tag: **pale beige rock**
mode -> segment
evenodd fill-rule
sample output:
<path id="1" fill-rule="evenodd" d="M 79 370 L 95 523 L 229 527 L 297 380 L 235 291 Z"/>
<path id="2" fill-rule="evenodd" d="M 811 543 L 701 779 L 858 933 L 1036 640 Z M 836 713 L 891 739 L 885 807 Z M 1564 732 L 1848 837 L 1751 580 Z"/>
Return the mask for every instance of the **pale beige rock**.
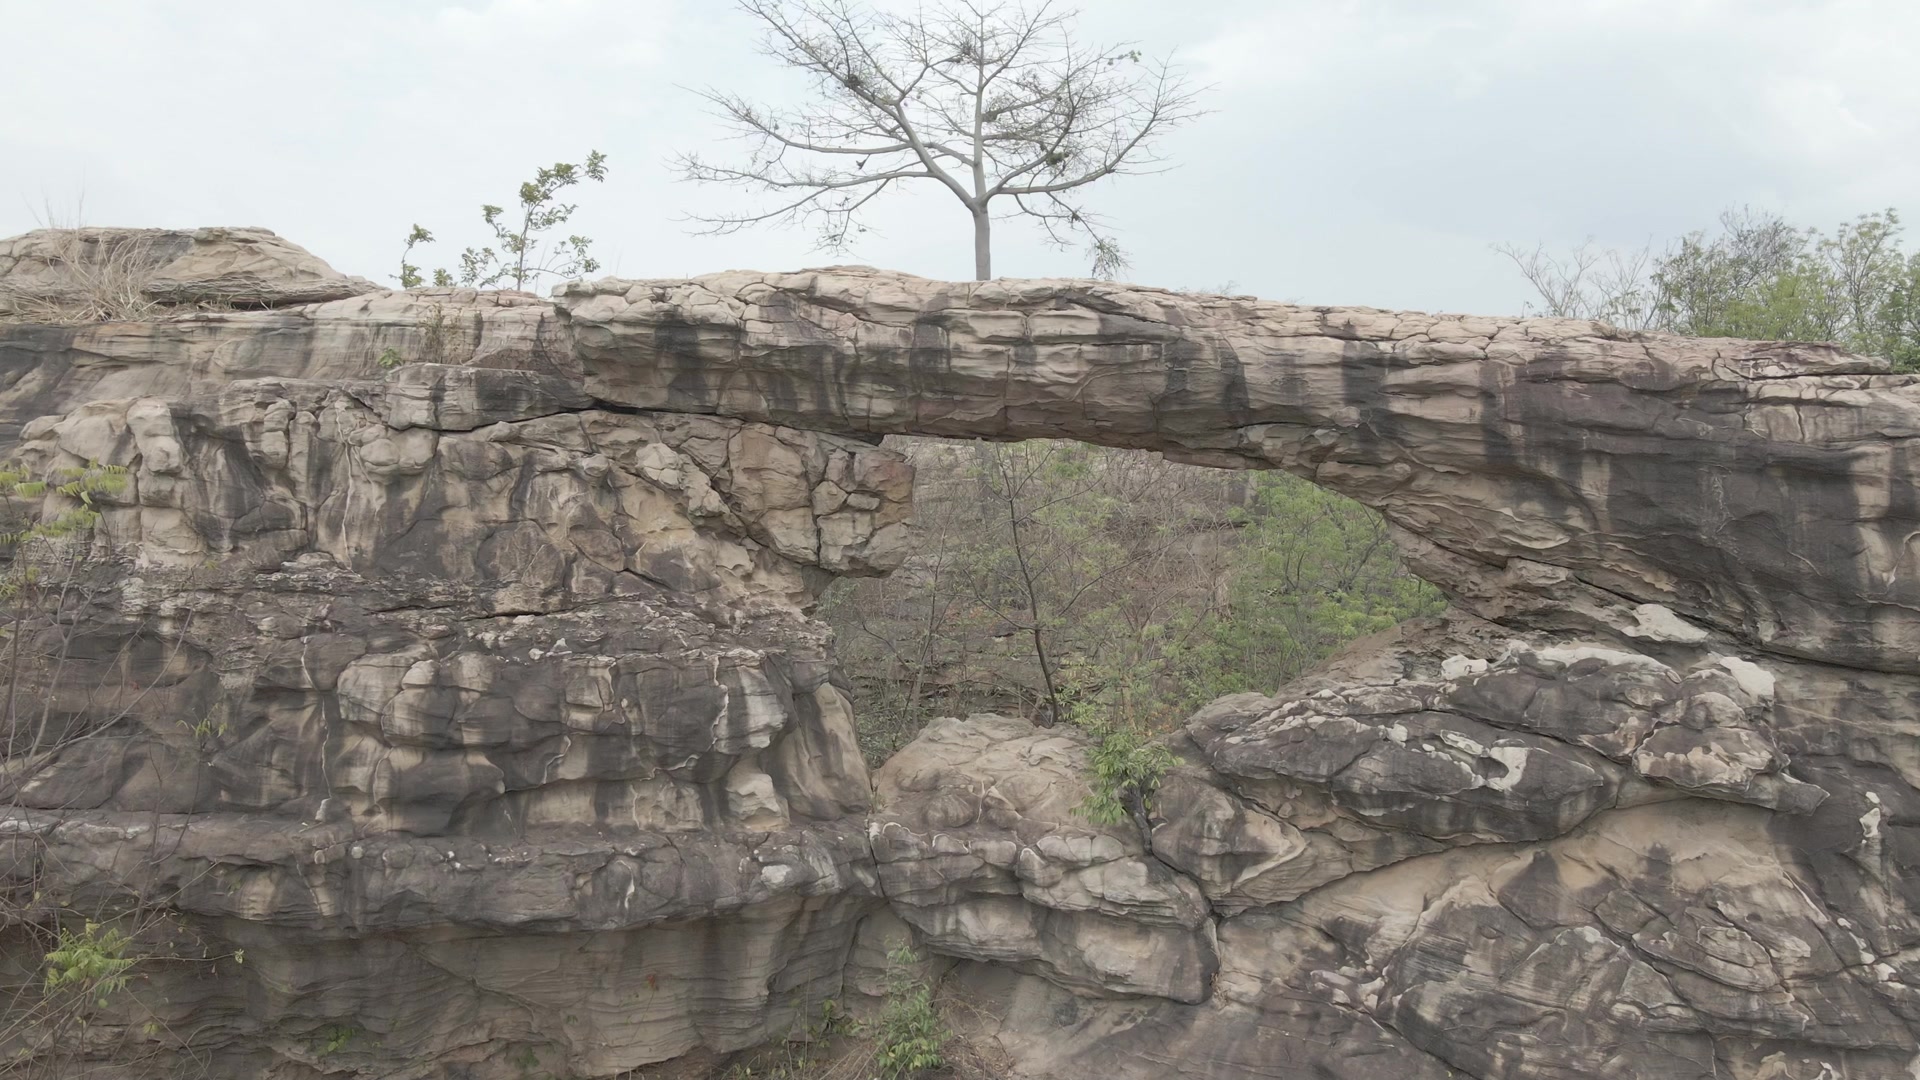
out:
<path id="1" fill-rule="evenodd" d="M 192 230 L 87 228 L 40 230 L 0 241 L 0 315 L 16 306 L 32 311 L 28 301 L 65 302 L 93 288 L 123 288 L 149 301 L 169 305 L 211 304 L 250 307 L 274 307 L 339 299 L 379 290 L 371 281 L 344 276 L 301 247 L 261 228 L 215 228 Z"/>

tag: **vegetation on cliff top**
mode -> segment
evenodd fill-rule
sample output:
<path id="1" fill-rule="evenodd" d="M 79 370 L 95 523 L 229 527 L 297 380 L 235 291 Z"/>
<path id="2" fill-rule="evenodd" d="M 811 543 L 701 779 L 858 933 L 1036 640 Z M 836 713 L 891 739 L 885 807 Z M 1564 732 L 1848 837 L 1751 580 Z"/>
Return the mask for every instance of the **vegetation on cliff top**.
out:
<path id="1" fill-rule="evenodd" d="M 443 287 L 457 285 L 479 288 L 505 287 L 520 290 L 539 277 L 575 278 L 597 271 L 600 264 L 589 253 L 593 240 L 577 233 L 555 239 L 545 235 L 570 220 L 578 205 L 558 201 L 558 193 L 587 179 L 602 183 L 607 173 L 606 155 L 591 150 L 582 163 L 559 162 L 536 170 L 534 178 L 521 184 L 517 193 L 517 220 L 501 205 L 483 204 L 480 217 L 493 234 L 493 243 L 462 250 L 458 275 L 444 268 L 433 270 L 432 285 Z M 416 288 L 428 283 L 420 267 L 410 262 L 415 247 L 436 241 L 434 235 L 416 222 L 404 240 L 397 281 L 403 289 Z"/>
<path id="2" fill-rule="evenodd" d="M 1650 246 L 1631 252 L 1597 249 L 1590 244 L 1556 256 L 1542 247 L 1498 246 L 1515 264 L 1537 296 L 1529 311 L 1552 316 L 1596 319 L 1630 330 L 1661 330 L 1690 336 L 1833 342 L 1855 352 L 1884 357 L 1902 371 L 1920 370 L 1920 250 L 1906 252 L 1902 245 L 1904 226 L 1894 209 L 1861 215 L 1829 232 L 1791 224 L 1776 214 L 1744 208 L 1722 214 L 1717 232 L 1693 231 L 1657 252 Z"/>

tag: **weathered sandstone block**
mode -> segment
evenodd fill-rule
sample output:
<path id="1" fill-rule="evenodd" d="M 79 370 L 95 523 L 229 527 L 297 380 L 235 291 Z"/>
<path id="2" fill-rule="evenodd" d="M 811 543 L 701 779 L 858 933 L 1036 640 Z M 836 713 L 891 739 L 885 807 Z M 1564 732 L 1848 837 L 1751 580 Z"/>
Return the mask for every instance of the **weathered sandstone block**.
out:
<path id="1" fill-rule="evenodd" d="M 695 1076 L 785 1032 L 829 997 L 876 992 L 889 943 L 912 935 L 977 1007 L 954 1020 L 1011 1053 L 1018 1076 L 1132 1078 L 1913 1080 L 1920 1026 L 1920 501 L 1912 497 L 1920 381 L 1830 347 L 1628 334 L 1595 323 L 1312 308 L 1082 281 L 943 283 L 861 269 L 570 284 L 554 299 L 456 289 L 375 292 L 261 230 L 139 233 L 148 298 L 175 311 L 143 322 L 23 324 L 18 312 L 62 299 L 56 254 L 112 239 L 33 234 L 0 245 L 0 446 L 32 470 L 125 466 L 57 612 L 36 626 L 16 685 L 39 709 L 0 767 L 1 960 L 31 971 L 42 955 L 20 927 L 52 910 L 162 909 L 181 963 L 158 965 L 66 1050 L 103 1060 L 120 1047 L 238 1077 L 606 1077 L 660 1062 Z M 1447 615 L 1364 641 L 1291 686 L 1216 701 L 1167 740 L 1177 758 L 1142 829 L 1086 821 L 1083 737 L 1002 717 L 939 720 L 870 779 L 828 632 L 807 614 L 836 575 L 887 573 L 911 550 L 911 474 L 883 434 L 1078 438 L 1222 466 L 1285 468 L 1380 509 L 1408 562 L 1453 599 Z"/>

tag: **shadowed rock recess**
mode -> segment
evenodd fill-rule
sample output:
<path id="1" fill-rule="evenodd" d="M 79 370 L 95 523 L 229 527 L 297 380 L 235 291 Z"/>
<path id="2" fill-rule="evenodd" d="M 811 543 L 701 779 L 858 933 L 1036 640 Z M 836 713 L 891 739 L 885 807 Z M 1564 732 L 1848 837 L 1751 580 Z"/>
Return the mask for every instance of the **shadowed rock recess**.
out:
<path id="1" fill-rule="evenodd" d="M 104 508 L 89 569 L 61 610 L 77 644 L 31 688 L 55 733 L 0 771 L 0 873 L 70 908 L 156 903 L 212 962 L 157 964 L 126 991 L 163 1024 L 116 1033 L 219 1076 L 608 1077 L 659 1062 L 685 1076 L 784 1033 L 825 999 L 872 989 L 885 940 L 912 930 L 980 1009 L 956 1020 L 1032 1077 L 1913 1080 L 1920 1064 L 1920 619 L 1919 380 L 1826 346 L 1626 334 L 1598 324 L 1308 307 L 1078 281 L 935 282 L 859 268 L 566 285 L 551 299 L 464 290 L 370 291 L 261 229 L 170 236 L 157 302 L 212 295 L 244 263 L 254 310 L 163 310 L 146 322 L 0 326 L 0 444 L 35 472 L 107 461 L 130 471 Z M 1187 723 L 1148 834 L 1079 817 L 1085 747 L 1073 733 L 993 716 L 940 720 L 869 778 L 827 631 L 807 613 L 836 575 L 887 573 L 911 548 L 911 471 L 878 435 L 1078 438 L 1218 466 L 1287 469 L 1380 510 L 1410 564 L 1452 598 L 1448 614 L 1363 641 L 1278 695 L 1224 698 Z M 14 240 L 0 267 L 16 296 L 59 278 Z M 0 953 L 30 967 L 26 937 L 0 928 Z"/>

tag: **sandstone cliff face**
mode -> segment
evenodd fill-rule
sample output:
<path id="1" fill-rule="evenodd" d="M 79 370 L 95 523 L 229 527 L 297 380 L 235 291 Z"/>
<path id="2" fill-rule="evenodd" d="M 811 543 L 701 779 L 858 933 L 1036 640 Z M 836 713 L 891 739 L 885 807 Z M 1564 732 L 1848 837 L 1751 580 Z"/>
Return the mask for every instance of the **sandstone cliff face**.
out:
<path id="1" fill-rule="evenodd" d="M 36 476 L 95 460 L 129 466 L 127 487 L 106 497 L 85 597 L 86 643 L 42 685 L 65 741 L 6 761 L 6 875 L 87 911 L 138 895 L 166 898 L 205 953 L 245 956 L 186 977 L 158 973 L 143 993 L 170 1029 L 194 1030 L 223 1075 L 461 1075 L 468 1066 L 509 1076 L 534 1059 L 565 1075 L 603 1075 L 700 1050 L 731 1051 L 772 1039 L 813 1003 L 837 993 L 854 927 L 878 902 L 862 818 L 871 790 L 822 627 L 798 614 L 835 574 L 884 572 L 902 557 L 912 475 L 897 455 L 860 441 L 736 420 L 600 409 L 578 389 L 543 303 L 468 293 L 370 297 L 291 311 L 200 314 L 154 323 L 6 330 L 13 451 Z M 453 364 L 411 363 L 383 373 L 379 355 L 437 349 Z"/>
<path id="2" fill-rule="evenodd" d="M 1909 469 L 1920 410 L 1915 380 L 1825 347 L 1627 335 L 1594 324 L 1307 308 L 1080 282 L 935 283 L 862 269 L 567 286 L 553 302 L 513 293 L 341 291 L 331 270 L 285 259 L 263 310 L 183 312 L 139 323 L 0 326 L 0 440 L 36 472 L 98 460 L 127 466 L 63 616 L 65 659 L 34 685 L 53 732 L 0 765 L 0 873 L 81 909 L 152 900 L 214 961 L 160 969 L 131 991 L 164 1025 L 115 1033 L 232 1076 L 601 1076 L 672 1060 L 688 1071 L 779 1035 L 820 1001 L 868 985 L 875 937 L 903 922 L 987 1008 L 971 1024 L 1032 1076 L 1906 1078 L 1920 1067 L 1920 926 L 1908 877 L 1920 804 L 1919 508 Z M 1192 718 L 1148 829 L 1094 826 L 1078 814 L 1085 749 L 1073 735 L 994 716 L 937 722 L 869 779 L 814 600 L 835 575 L 887 573 L 910 549 L 911 470 L 872 438 L 887 433 L 1079 438 L 1231 467 L 1285 467 L 1380 509 L 1413 565 L 1454 599 L 1449 615 L 1368 641 L 1279 695 L 1229 697 Z M 257 251 L 206 232 L 169 270 L 171 304 L 212 293 Z M 32 236 L 0 245 L 0 277 L 35 282 Z"/>

